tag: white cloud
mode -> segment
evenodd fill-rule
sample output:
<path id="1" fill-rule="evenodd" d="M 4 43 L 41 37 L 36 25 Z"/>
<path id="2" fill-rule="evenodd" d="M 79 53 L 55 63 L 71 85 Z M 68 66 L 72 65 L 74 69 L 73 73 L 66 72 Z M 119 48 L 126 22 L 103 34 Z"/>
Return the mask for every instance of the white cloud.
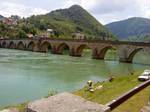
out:
<path id="1" fill-rule="evenodd" d="M 49 12 L 50 11 L 43 9 L 39 8 L 35 8 L 33 9 L 32 9 L 31 13 L 28 14 L 30 15 L 34 15 L 45 14 Z"/>
<path id="2" fill-rule="evenodd" d="M 23 6 L 25 5 L 18 4 L 11 2 L 4 1 L 6 2 L 2 2 L 0 5 L 0 14 L 4 15 L 5 16 L 9 16 L 13 14 L 14 15 L 18 15 L 23 16 L 23 15 L 27 13 L 25 13 L 27 8 L 28 7 Z"/>
<path id="3" fill-rule="evenodd" d="M 85 0 L 81 0 L 81 4 L 80 5 L 87 9 L 88 10 L 89 10 L 94 7 L 97 3 L 97 0 L 91 0 L 89 1 Z"/>
<path id="4" fill-rule="evenodd" d="M 108 0 L 95 0 L 96 2 L 94 6 L 89 9 L 89 11 L 99 20 L 103 22 L 101 23 L 105 23 L 104 24 L 109 22 L 116 21 L 124 19 L 131 17 L 145 17 L 150 18 L 150 0 L 110 0 L 112 1 Z"/>
<path id="5" fill-rule="evenodd" d="M 3 16 L 17 15 L 24 16 L 26 17 L 32 15 L 43 14 L 59 8 L 64 8 L 72 6 L 70 5 L 78 4 L 80 5 L 91 13 L 95 17 L 104 24 L 110 22 L 125 19 L 129 17 L 135 17 L 133 16 L 140 17 L 145 17 L 150 18 L 150 0 L 37 0 L 39 1 L 35 0 L 2 0 L 0 6 L 0 14 L 5 15 Z"/>
<path id="6" fill-rule="evenodd" d="M 64 5 L 63 8 L 69 7 L 70 6 L 75 4 L 77 4 L 75 3 L 79 1 L 67 0 Z"/>
<path id="7" fill-rule="evenodd" d="M 150 0 L 137 0 L 137 3 L 140 5 L 138 7 L 140 11 L 140 14 L 141 16 L 150 18 Z"/>
<path id="8" fill-rule="evenodd" d="M 24 5 L 25 4 L 21 4 L 17 1 L 19 0 L 12 0 L 11 2 L 8 0 L 9 1 L 5 1 L 0 4 L 0 14 L 4 16 L 8 17 L 12 15 L 18 15 L 22 17 L 27 17 L 33 15 L 44 14 L 49 12 L 48 10 L 40 8 L 33 7 Z"/>

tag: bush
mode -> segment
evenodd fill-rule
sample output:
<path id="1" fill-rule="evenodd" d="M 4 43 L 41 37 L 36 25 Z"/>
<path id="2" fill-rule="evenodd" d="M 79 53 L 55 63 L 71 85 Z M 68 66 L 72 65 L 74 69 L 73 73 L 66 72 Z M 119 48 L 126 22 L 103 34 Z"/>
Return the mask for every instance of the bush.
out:
<path id="1" fill-rule="evenodd" d="M 48 95 L 44 97 L 47 98 L 51 96 L 56 95 L 58 92 L 54 90 L 49 90 Z"/>
<path id="2" fill-rule="evenodd" d="M 19 30 L 18 35 L 17 33 L 17 37 L 22 38 L 27 38 L 27 36 L 24 30 Z"/>

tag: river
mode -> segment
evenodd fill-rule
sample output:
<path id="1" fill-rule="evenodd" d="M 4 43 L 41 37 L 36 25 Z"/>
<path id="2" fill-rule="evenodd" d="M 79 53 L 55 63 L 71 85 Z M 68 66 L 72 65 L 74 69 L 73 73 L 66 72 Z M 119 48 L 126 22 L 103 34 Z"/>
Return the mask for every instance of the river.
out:
<path id="1" fill-rule="evenodd" d="M 131 72 L 138 71 L 142 71 L 150 68 L 150 63 L 149 54 L 139 53 L 135 56 L 134 61 L 135 64 L 122 63 L 118 62 L 115 54 L 107 53 L 106 60 L 99 60 L 91 59 L 90 53 L 85 53 L 84 57 L 72 57 L 68 55 L 55 55 L 48 53 L 49 54 L 24 51 L 16 50 L 0 49 L 0 106 L 14 105 L 15 104 L 33 100 L 38 99 L 48 94 L 48 91 L 52 91 L 62 92 L 67 91 L 71 92 L 79 89 L 85 85 L 88 80 L 98 81 L 102 81 L 107 79 L 111 75 L 126 75 Z M 144 63 L 142 64 L 136 64 L 137 63 Z"/>

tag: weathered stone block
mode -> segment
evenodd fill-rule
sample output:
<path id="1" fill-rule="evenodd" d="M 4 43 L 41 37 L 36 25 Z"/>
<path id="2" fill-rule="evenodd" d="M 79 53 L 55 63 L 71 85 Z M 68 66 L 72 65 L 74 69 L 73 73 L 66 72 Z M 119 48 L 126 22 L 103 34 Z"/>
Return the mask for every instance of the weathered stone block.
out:
<path id="1" fill-rule="evenodd" d="M 9 108 L 11 109 L 5 109 L 1 111 L 0 112 L 19 112 L 18 109 L 14 108 Z"/>
<path id="2" fill-rule="evenodd" d="M 48 98 L 44 98 L 40 100 L 39 100 L 29 103 L 26 109 L 26 112 L 110 112 L 109 107 L 92 102 L 86 100 L 78 96 L 68 93 L 62 93 L 54 96 L 52 96 Z"/>

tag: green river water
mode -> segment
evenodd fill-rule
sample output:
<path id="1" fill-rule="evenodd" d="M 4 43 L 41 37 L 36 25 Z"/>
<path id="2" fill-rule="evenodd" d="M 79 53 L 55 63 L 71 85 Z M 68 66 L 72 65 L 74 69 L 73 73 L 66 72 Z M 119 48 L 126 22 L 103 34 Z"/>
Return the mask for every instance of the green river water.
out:
<path id="1" fill-rule="evenodd" d="M 105 61 L 103 60 L 99 60 L 91 59 L 90 53 L 85 53 L 84 57 L 72 57 L 68 55 L 55 55 L 48 53 L 49 54 L 15 50 L 0 49 L 0 106 L 14 105 L 15 104 L 33 100 L 38 99 L 42 97 L 47 95 L 50 90 L 61 92 L 67 91 L 71 92 L 77 90 L 81 88 L 85 85 L 88 80 L 98 81 L 102 81 L 107 79 L 111 75 L 126 75 L 131 72 L 138 71 L 142 71 L 150 68 L 150 63 L 149 54 L 141 52 L 136 55 L 134 59 L 134 63 L 144 63 L 142 64 L 133 64 L 121 63 L 117 61 L 117 56 L 112 53 L 107 53 Z"/>

